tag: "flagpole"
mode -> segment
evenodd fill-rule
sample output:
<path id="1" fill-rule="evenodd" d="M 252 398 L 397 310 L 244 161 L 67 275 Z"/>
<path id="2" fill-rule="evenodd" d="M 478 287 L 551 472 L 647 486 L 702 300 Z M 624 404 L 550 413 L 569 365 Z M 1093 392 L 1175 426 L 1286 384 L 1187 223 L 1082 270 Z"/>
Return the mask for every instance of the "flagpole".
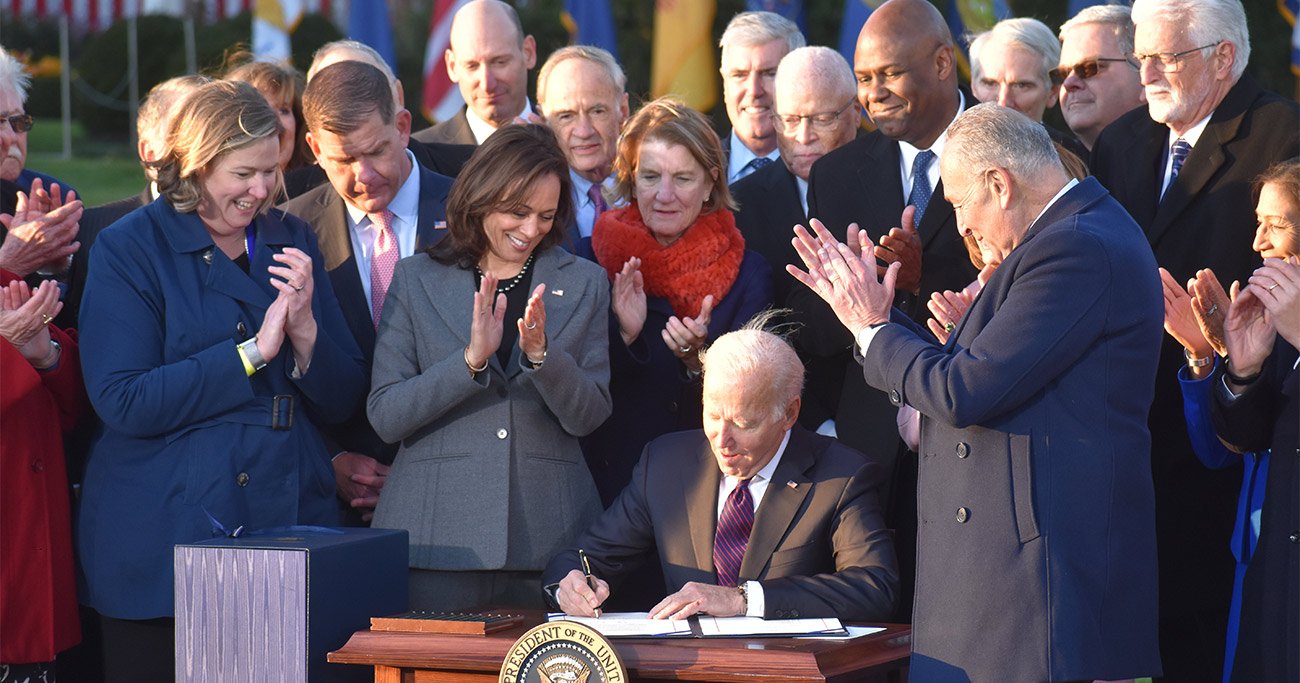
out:
<path id="1" fill-rule="evenodd" d="M 61 98 L 62 140 L 62 159 L 67 160 L 72 158 L 71 101 L 70 87 L 71 81 L 71 73 L 69 34 L 69 20 L 66 13 L 61 13 L 59 21 L 59 41 L 61 72 L 60 84 Z"/>
<path id="2" fill-rule="evenodd" d="M 135 16 L 127 17 L 127 46 L 129 87 L 128 91 L 130 148 L 134 150 L 138 148 L 136 121 L 138 112 L 139 94 L 138 51 L 138 31 L 137 20 Z"/>

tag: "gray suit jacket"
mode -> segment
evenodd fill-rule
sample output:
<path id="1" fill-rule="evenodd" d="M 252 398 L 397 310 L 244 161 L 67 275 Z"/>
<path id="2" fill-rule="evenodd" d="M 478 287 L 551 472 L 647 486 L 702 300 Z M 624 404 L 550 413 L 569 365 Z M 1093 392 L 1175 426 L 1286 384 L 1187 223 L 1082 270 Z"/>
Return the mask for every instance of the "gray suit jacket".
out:
<path id="1" fill-rule="evenodd" d="M 898 588 L 896 562 L 889 530 L 885 529 L 875 493 L 881 483 L 880 468 L 837 441 L 796 427 L 758 509 L 739 573 L 741 579 L 759 581 L 763 588 L 767 618 L 834 617 L 855 620 L 885 620 L 893 611 Z M 675 592 L 689 581 L 717 584 L 713 553 L 721 473 L 703 431 L 693 430 L 664 435 L 647 445 L 628 487 L 575 546 L 553 558 L 543 575 L 544 586 L 557 582 L 578 566 L 577 547 L 583 548 L 592 561 L 594 574 L 615 583 L 657 547 L 668 592 Z"/>
<path id="2" fill-rule="evenodd" d="M 418 141 L 426 143 L 440 143 L 470 145 L 478 144 L 469 126 L 465 107 L 462 107 L 461 111 L 453 117 L 428 128 L 414 133 L 411 137 Z"/>
<path id="3" fill-rule="evenodd" d="M 555 247 L 536 254 L 532 283 L 545 283 L 547 356 L 540 368 L 524 369 L 517 344 L 506 368 L 492 354 L 488 370 L 471 378 L 462 355 L 470 337 L 474 273 L 417 254 L 398 262 L 377 334 L 368 415 L 380 438 L 402 443 L 376 511 L 373 527 L 407 529 L 410 533 L 412 567 L 442 570 L 540 570 L 552 554 L 566 546 L 600 513 L 599 499 L 576 438 L 594 431 L 611 413 L 607 336 L 609 285 L 603 269 Z"/>

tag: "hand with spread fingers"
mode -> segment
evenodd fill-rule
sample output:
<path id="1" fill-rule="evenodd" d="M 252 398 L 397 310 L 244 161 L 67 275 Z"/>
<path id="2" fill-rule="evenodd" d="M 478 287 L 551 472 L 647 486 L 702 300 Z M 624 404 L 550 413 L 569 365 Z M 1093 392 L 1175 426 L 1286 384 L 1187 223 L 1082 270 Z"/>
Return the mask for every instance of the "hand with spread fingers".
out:
<path id="1" fill-rule="evenodd" d="M 527 303 L 523 317 L 516 321 L 518 330 L 520 350 L 533 366 L 541 365 L 546 356 L 547 344 L 545 330 L 546 313 L 543 298 L 546 288 L 545 283 L 540 283 L 534 290 Z"/>
<path id="2" fill-rule="evenodd" d="M 1187 291 L 1192 298 L 1191 304 L 1194 315 L 1204 337 L 1217 354 L 1221 356 L 1227 356 L 1227 348 L 1224 338 L 1224 325 L 1231 303 L 1228 295 L 1211 269 L 1201 269 L 1188 283 Z"/>
<path id="3" fill-rule="evenodd" d="M 1248 377 L 1258 374 L 1272 349 L 1277 333 L 1262 302 L 1256 295 L 1255 286 L 1241 287 L 1238 282 L 1233 282 L 1230 291 L 1232 301 L 1225 323 L 1224 334 L 1228 352 L 1227 361 L 1227 371 L 1239 377 Z M 1229 379 L 1229 386 L 1236 385 Z"/>
<path id="4" fill-rule="evenodd" d="M 679 591 L 667 596 L 649 611 L 649 616 L 654 619 L 685 619 L 696 614 L 707 614 L 713 616 L 743 616 L 746 602 L 737 588 L 706 584 L 692 581 L 685 584 Z"/>
<path id="5" fill-rule="evenodd" d="M 69 192 L 65 199 L 56 183 L 52 185 L 52 192 L 46 193 L 39 178 L 32 182 L 32 193 L 18 192 L 15 214 L 0 214 L 0 222 L 9 232 L 0 248 L 0 267 L 24 276 L 47 266 L 53 266 L 52 270 L 61 270 L 67 258 L 80 249 L 80 243 L 75 240 L 83 210 L 82 202 L 76 199 L 76 192 Z"/>
<path id="6" fill-rule="evenodd" d="M 1271 322 L 1278 333 L 1294 347 L 1300 348 L 1300 267 L 1297 263 L 1297 257 L 1293 256 L 1286 259 L 1268 258 L 1264 260 L 1264 265 L 1255 271 L 1249 279 L 1250 288 L 1268 312 Z"/>
<path id="7" fill-rule="evenodd" d="M 919 293 L 922 267 L 922 243 L 914 224 L 915 206 L 907 206 L 901 216 L 901 227 L 895 227 L 882 237 L 880 243 L 873 250 L 874 255 L 886 264 L 877 266 L 877 278 L 883 278 L 888 265 L 896 262 L 900 264 L 896 285 L 897 289 L 915 294 Z"/>
<path id="8" fill-rule="evenodd" d="M 484 273 L 479 288 L 474 295 L 471 322 L 470 341 L 464 352 L 464 360 L 469 367 L 477 371 L 485 369 L 492 355 L 496 353 L 501 344 L 503 333 L 503 323 L 507 305 L 506 294 L 497 292 L 498 279 L 490 273 Z"/>
<path id="9" fill-rule="evenodd" d="M 581 571 L 572 570 L 560 581 L 556 596 L 559 606 L 564 613 L 571 616 L 594 617 L 598 608 L 610 597 L 609 583 L 593 576 L 590 584 L 587 578 Z M 591 587 L 594 582 L 596 588 Z"/>
<path id="10" fill-rule="evenodd" d="M 714 300 L 713 295 L 706 295 L 701 305 L 699 314 L 694 317 L 684 317 L 670 316 L 662 333 L 663 341 L 690 371 L 699 372 L 701 368 L 699 352 L 708 339 L 708 331 Z"/>
<path id="11" fill-rule="evenodd" d="M 840 243 L 817 219 L 810 221 L 811 231 L 796 225 L 793 245 L 806 266 L 807 272 L 788 264 L 787 272 L 818 294 L 829 305 L 843 325 L 854 335 L 870 325 L 888 322 L 898 273 L 902 266 L 899 262 L 891 263 L 881 280 L 876 275 L 873 246 L 855 224 L 848 227 L 846 243 Z"/>
<path id="12" fill-rule="evenodd" d="M 1204 359 L 1214 355 L 1214 350 L 1206 338 L 1196 317 L 1193 306 L 1193 297 L 1173 277 L 1165 268 L 1158 268 L 1161 281 L 1164 299 L 1164 326 L 1167 333 L 1182 345 L 1189 356 L 1194 359 Z M 1199 379 L 1209 366 L 1192 368 L 1193 375 Z"/>
<path id="13" fill-rule="evenodd" d="M 35 367 L 42 369 L 51 365 L 51 341 L 48 325 L 63 307 L 58 298 L 59 289 L 56 281 L 44 281 L 33 292 L 24 281 L 14 281 L 0 288 L 0 336 L 12 345 Z"/>
<path id="14" fill-rule="evenodd" d="M 644 277 L 640 269 L 642 259 L 632 256 L 624 264 L 619 272 L 615 274 L 611 295 L 611 306 L 619 325 L 620 335 L 626 345 L 631 345 L 639 336 L 645 324 L 647 313 L 647 300 L 644 285 Z"/>

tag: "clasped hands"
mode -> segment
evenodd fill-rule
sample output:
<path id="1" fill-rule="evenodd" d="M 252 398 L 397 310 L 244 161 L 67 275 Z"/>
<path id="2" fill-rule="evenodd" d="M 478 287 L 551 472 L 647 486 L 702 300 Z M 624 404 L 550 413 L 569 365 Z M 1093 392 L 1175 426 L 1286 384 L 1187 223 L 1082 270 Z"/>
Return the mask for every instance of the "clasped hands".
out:
<path id="1" fill-rule="evenodd" d="M 474 294 L 469 345 L 465 348 L 464 359 L 471 369 L 485 368 L 490 358 L 499 350 L 502 340 L 507 303 L 506 294 L 496 291 L 498 278 L 489 273 L 484 273 L 479 288 Z M 516 321 L 520 350 L 533 366 L 541 365 L 546 356 L 547 344 L 545 333 L 546 312 L 543 297 L 547 285 L 540 283 L 534 289 L 527 303 L 523 316 Z"/>
<path id="2" fill-rule="evenodd" d="M 696 614 L 706 614 L 714 616 L 742 616 L 745 608 L 744 600 L 738 589 L 696 582 L 687 582 L 680 590 L 664 598 L 648 613 L 652 619 L 685 619 Z M 593 617 L 596 609 L 608 599 L 610 592 L 608 583 L 597 577 L 591 577 L 592 586 L 581 571 L 571 570 L 560 582 L 556 597 L 560 607 L 567 615 Z"/>
<path id="3" fill-rule="evenodd" d="M 888 322 L 899 273 L 903 266 L 901 261 L 891 262 L 880 278 L 876 261 L 875 246 L 856 223 L 848 226 L 845 243 L 839 242 L 818 219 L 812 219 L 808 229 L 795 225 L 793 244 L 807 270 L 801 270 L 796 266 L 787 264 L 786 271 L 825 300 L 842 324 L 854 335 L 870 325 Z"/>
<path id="4" fill-rule="evenodd" d="M 257 347 L 265 361 L 270 362 L 279 352 L 285 339 L 290 340 L 299 374 L 306 373 L 311 360 L 316 340 L 317 325 L 312 309 L 312 300 L 314 285 L 311 257 L 300 249 L 289 247 L 272 257 L 280 265 L 268 267 L 268 273 L 276 277 L 270 278 L 270 284 L 279 292 L 265 313 L 261 327 L 257 334 Z"/>

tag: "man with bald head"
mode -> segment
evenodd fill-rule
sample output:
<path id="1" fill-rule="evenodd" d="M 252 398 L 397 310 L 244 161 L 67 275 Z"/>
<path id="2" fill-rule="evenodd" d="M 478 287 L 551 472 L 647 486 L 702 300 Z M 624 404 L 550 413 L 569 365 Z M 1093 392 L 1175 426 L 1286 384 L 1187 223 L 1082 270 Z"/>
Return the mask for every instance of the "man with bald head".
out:
<path id="1" fill-rule="evenodd" d="M 610 207 L 606 198 L 614 186 L 613 168 L 620 131 L 629 114 L 628 96 L 625 90 L 626 79 L 623 70 L 608 51 L 595 47 L 578 45 L 565 47 L 553 52 L 540 69 L 537 85 L 537 103 L 547 125 L 554 131 L 569 164 L 576 209 L 573 224 L 567 227 L 566 247 L 574 248 L 582 238 L 590 237 L 596 218 Z"/>
<path id="2" fill-rule="evenodd" d="M 457 84 L 466 105 L 458 115 L 414 135 L 419 141 L 477 145 L 481 143 L 498 128 L 517 119 L 527 119 L 533 113 L 527 98 L 527 74 L 536 64 L 536 45 L 533 37 L 525 33 L 516 11 L 512 6 L 499 0 L 474 0 L 457 11 L 451 25 L 448 48 L 443 56 L 450 80 Z"/>

